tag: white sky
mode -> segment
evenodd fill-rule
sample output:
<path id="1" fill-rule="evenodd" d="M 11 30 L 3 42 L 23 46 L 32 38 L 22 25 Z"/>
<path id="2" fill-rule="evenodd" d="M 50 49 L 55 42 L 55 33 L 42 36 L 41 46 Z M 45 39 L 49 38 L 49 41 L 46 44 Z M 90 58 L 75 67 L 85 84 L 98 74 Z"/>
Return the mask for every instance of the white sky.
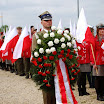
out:
<path id="1" fill-rule="evenodd" d="M 63 26 L 64 27 L 69 27 L 69 22 L 71 18 L 72 23 L 76 22 L 77 24 L 77 0 L 0 0 L 0 14 L 2 11 L 3 15 L 3 24 L 6 24 L 10 26 L 10 25 L 14 26 L 18 26 L 33 25 L 36 27 L 37 27 L 37 23 L 41 28 L 40 19 L 38 17 L 40 14 L 47 10 L 52 14 L 53 18 L 53 25 L 57 26 L 60 19 L 61 18 Z M 104 0 L 79 0 L 80 4 L 80 11 L 82 7 L 84 8 L 87 21 L 89 25 L 95 26 L 99 23 L 104 23 Z M 0 27 L 1 25 L 1 19 L 0 21 Z"/>

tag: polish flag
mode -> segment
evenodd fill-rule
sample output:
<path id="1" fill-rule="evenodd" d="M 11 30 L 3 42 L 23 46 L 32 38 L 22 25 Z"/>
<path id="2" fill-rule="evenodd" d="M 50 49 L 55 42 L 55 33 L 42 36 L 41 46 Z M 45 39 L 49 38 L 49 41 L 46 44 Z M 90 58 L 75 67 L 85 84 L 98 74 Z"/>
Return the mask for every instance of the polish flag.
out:
<path id="1" fill-rule="evenodd" d="M 8 33 L 2 46 L 0 49 L 0 50 L 2 54 L 2 59 L 4 54 L 5 57 L 5 53 L 9 53 L 8 54 L 6 57 L 8 58 L 9 56 L 9 60 L 12 56 L 12 53 L 17 42 L 19 38 L 16 28 L 15 29 L 14 27 L 12 31 Z"/>
<path id="2" fill-rule="evenodd" d="M 84 9 L 82 8 L 80 13 L 77 25 L 76 35 L 78 44 L 79 43 L 82 43 L 83 41 L 90 42 L 94 47 L 95 45 L 94 40 L 94 36 L 93 36 L 87 23 L 84 11 Z"/>
<path id="3" fill-rule="evenodd" d="M 31 42 L 30 35 L 29 35 L 27 27 L 25 27 L 22 32 L 16 45 L 14 50 L 13 55 L 12 63 L 13 63 L 18 59 L 22 57 L 29 58 L 31 57 Z"/>

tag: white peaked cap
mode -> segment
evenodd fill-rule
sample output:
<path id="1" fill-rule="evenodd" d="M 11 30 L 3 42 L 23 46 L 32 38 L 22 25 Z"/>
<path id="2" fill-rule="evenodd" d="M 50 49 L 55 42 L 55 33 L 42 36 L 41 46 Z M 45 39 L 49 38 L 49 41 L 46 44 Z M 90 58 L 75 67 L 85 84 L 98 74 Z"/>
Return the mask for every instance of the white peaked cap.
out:
<path id="1" fill-rule="evenodd" d="M 77 29 L 76 33 L 77 37 L 77 41 L 78 43 L 82 43 L 85 38 L 85 34 L 88 26 L 87 23 L 84 11 L 84 9 L 82 8 L 80 13 L 77 25 Z"/>

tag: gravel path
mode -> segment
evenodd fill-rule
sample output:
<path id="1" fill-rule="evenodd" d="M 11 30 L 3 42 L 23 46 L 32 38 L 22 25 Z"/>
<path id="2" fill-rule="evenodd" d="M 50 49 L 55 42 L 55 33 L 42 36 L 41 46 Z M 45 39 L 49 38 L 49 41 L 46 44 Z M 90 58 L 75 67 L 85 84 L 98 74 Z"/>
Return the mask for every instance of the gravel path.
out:
<path id="1" fill-rule="evenodd" d="M 21 77 L 14 74 L 14 72 L 12 75 L 12 73 L 0 70 L 0 104 L 43 104 L 42 94 L 41 90 L 38 90 L 38 86 L 37 88 L 35 84 L 31 79 L 25 79 L 25 77 Z M 79 98 L 77 88 L 76 86 L 74 93 L 78 102 L 80 102 L 77 104 L 104 104 L 104 102 L 99 102 L 96 100 L 96 96 L 95 91 L 96 90 L 87 88 L 87 91 L 92 95 L 88 96 L 84 96 L 80 97 Z"/>

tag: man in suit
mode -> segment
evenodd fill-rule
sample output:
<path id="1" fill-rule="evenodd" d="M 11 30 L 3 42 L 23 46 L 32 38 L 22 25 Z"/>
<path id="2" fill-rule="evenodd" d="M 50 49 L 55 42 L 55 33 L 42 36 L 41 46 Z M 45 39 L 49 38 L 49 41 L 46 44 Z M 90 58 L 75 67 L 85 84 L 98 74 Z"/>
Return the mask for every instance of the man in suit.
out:
<path id="1" fill-rule="evenodd" d="M 49 32 L 47 31 L 51 31 L 52 21 L 52 15 L 47 11 L 43 13 L 38 17 L 41 19 L 41 23 L 43 27 L 43 30 L 42 31 L 37 33 L 38 35 L 34 34 L 33 36 L 32 45 L 32 51 L 34 51 L 36 47 L 36 36 L 37 38 L 39 34 L 40 35 L 47 33 Z M 51 92 L 46 92 L 43 90 L 42 89 L 43 96 L 44 104 L 56 104 L 55 94 L 49 93 Z"/>

